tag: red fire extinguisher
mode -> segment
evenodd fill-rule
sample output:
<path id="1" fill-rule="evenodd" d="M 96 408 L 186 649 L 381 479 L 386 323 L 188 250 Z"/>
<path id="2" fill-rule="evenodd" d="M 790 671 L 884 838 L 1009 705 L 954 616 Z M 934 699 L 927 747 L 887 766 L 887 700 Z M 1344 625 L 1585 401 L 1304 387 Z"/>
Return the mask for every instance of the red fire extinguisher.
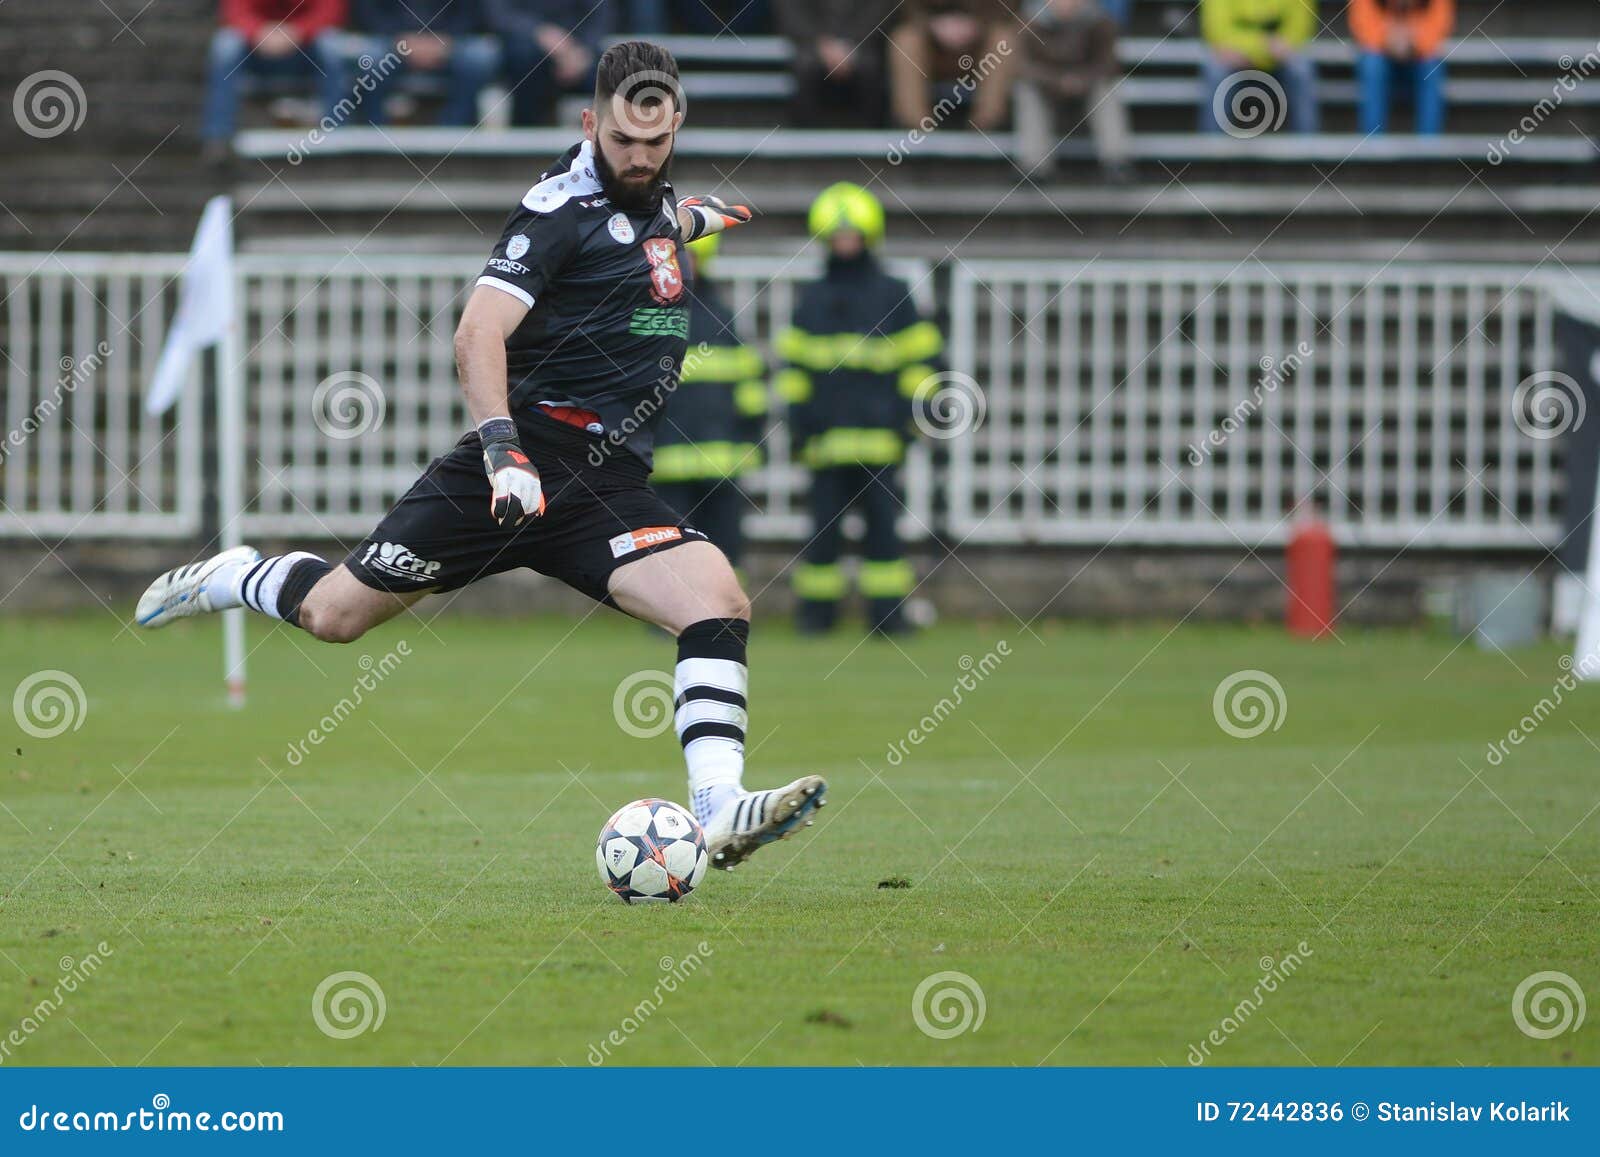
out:
<path id="1" fill-rule="evenodd" d="M 1317 639 L 1332 633 L 1335 619 L 1335 576 L 1337 549 L 1328 524 L 1312 509 L 1295 526 L 1286 549 L 1287 588 L 1286 625 L 1291 634 Z"/>

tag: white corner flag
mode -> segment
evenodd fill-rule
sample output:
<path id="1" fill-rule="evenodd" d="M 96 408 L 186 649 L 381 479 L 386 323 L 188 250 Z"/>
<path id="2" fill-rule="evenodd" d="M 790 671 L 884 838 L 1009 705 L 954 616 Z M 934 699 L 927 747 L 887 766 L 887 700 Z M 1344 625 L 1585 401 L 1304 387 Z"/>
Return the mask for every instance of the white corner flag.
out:
<path id="1" fill-rule="evenodd" d="M 239 520 L 243 509 L 243 388 L 239 336 L 235 328 L 235 283 L 231 198 L 219 195 L 207 201 L 182 273 L 178 304 L 157 367 L 146 392 L 145 410 L 155 416 L 171 408 L 186 385 L 198 352 L 219 345 L 216 382 L 219 432 L 219 468 L 218 491 L 221 546 L 227 549 L 240 544 Z M 245 705 L 245 626 L 242 608 L 223 611 L 224 673 L 230 706 L 237 708 Z"/>
<path id="2" fill-rule="evenodd" d="M 234 317 L 234 290 L 231 198 L 219 194 L 207 202 L 182 274 L 179 302 L 155 372 L 146 393 L 145 408 L 148 414 L 159 415 L 174 405 L 187 379 L 197 352 L 222 342 Z"/>

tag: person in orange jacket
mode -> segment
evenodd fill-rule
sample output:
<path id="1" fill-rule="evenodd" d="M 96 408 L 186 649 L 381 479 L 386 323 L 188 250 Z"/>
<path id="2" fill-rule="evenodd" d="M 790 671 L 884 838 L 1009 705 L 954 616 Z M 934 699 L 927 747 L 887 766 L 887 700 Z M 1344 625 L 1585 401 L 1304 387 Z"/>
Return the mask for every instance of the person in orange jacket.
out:
<path id="1" fill-rule="evenodd" d="M 1348 11 L 1352 34 L 1358 45 L 1357 74 L 1360 87 L 1359 116 L 1361 131 L 1368 135 L 1385 132 L 1392 92 L 1398 83 L 1411 89 L 1415 114 L 1415 131 L 1420 135 L 1436 135 L 1443 131 L 1446 109 L 1444 43 L 1454 28 L 1456 0 L 1352 0 Z"/>

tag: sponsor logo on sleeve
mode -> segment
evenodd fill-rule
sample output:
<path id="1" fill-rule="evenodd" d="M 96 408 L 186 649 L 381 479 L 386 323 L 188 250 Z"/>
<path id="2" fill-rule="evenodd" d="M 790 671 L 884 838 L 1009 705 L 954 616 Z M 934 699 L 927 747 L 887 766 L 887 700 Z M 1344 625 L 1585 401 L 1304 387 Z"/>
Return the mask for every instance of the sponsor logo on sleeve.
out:
<path id="1" fill-rule="evenodd" d="M 517 276 L 524 276 L 529 272 L 529 268 L 521 263 L 503 258 L 491 258 L 488 263 L 489 267 L 498 271 Z"/>

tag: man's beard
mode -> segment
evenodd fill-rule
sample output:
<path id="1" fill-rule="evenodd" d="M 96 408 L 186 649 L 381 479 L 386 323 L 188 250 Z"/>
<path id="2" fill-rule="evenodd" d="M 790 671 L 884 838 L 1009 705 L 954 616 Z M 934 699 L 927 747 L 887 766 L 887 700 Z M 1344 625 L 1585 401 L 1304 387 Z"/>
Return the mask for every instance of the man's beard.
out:
<path id="1" fill-rule="evenodd" d="M 610 163 L 598 142 L 594 150 L 596 171 L 604 194 L 617 209 L 634 213 L 653 212 L 660 206 L 672 159 L 670 152 L 652 179 L 644 184 L 634 181 L 625 183 Z"/>

